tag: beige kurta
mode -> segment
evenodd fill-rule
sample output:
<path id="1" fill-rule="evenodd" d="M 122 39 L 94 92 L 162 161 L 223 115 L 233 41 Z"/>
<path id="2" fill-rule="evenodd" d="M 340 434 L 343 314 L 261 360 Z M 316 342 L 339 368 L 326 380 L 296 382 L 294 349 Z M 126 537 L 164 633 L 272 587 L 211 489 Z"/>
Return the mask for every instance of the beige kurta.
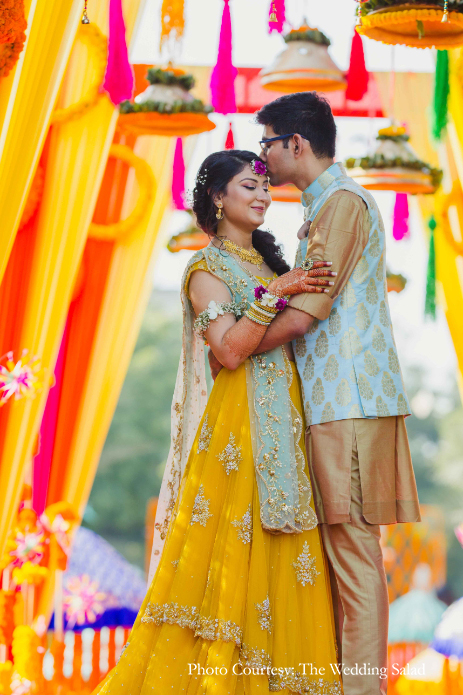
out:
<path id="1" fill-rule="evenodd" d="M 371 524 L 389 524 L 399 522 L 414 522 L 420 520 L 420 512 L 406 429 L 403 416 L 386 417 L 335 421 L 309 426 L 307 433 L 307 450 L 314 486 L 314 498 L 318 517 L 321 523 L 336 524 L 350 521 L 352 440 L 355 435 L 357 442 L 364 518 Z M 336 191 L 327 201 L 309 230 L 307 256 L 315 260 L 332 261 L 332 269 L 338 273 L 329 292 L 324 294 L 303 293 L 291 298 L 290 305 L 320 320 L 328 318 L 333 302 L 342 291 L 360 258 L 369 239 L 370 221 L 366 205 L 360 197 L 350 191 Z"/>

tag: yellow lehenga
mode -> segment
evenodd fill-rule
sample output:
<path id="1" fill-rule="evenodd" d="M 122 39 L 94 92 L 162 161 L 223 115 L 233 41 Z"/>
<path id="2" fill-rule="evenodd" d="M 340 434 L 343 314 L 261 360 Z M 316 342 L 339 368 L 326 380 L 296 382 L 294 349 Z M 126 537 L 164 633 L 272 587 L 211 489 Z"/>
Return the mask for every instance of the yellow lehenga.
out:
<path id="1" fill-rule="evenodd" d="M 247 393 L 246 363 L 235 371 L 221 370 L 215 382 L 193 444 L 182 480 L 182 493 L 177 502 L 157 570 L 118 664 L 96 691 L 101 695 L 203 695 L 259 695 L 270 692 L 339 695 L 342 691 L 336 668 L 336 646 L 327 567 L 318 528 L 293 534 L 272 534 L 262 529 L 259 513 L 259 500 L 254 467 Z M 291 400 L 303 419 L 299 377 L 294 362 L 290 362 L 293 377 L 290 389 Z M 299 444 L 305 452 L 302 434 Z"/>

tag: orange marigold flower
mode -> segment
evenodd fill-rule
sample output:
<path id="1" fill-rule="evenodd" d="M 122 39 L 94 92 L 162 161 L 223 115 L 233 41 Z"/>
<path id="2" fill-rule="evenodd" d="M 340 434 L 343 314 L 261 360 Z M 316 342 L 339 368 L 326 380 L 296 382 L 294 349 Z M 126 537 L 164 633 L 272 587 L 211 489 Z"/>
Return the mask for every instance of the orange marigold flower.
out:
<path id="1" fill-rule="evenodd" d="M 15 65 L 23 48 L 26 37 L 25 33 L 21 31 L 12 43 L 6 43 L 0 44 L 0 79 L 8 75 Z"/>
<path id="2" fill-rule="evenodd" d="M 25 18 L 24 0 L 0 0 L 0 44 L 11 44 L 16 42 L 17 38 L 27 27 L 27 22 Z"/>

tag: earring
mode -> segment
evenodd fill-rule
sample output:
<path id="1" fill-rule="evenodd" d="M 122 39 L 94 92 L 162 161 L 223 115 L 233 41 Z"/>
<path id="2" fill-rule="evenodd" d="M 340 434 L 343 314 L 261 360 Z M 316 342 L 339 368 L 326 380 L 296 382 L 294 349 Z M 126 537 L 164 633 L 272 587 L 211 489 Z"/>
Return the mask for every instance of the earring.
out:
<path id="1" fill-rule="evenodd" d="M 216 213 L 216 218 L 219 220 L 223 219 L 224 215 L 223 216 L 222 204 L 218 204 L 218 209 Z"/>

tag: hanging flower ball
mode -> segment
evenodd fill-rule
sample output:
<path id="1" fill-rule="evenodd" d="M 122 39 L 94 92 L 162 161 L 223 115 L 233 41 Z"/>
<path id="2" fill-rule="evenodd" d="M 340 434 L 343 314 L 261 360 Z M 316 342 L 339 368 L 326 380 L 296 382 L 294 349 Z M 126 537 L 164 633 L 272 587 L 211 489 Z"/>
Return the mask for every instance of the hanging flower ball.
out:
<path id="1" fill-rule="evenodd" d="M 19 32 L 12 42 L 0 44 L 0 79 L 8 75 L 14 67 L 23 49 L 26 38 L 25 32 Z"/>
<path id="2" fill-rule="evenodd" d="M 85 574 L 79 577 L 75 577 L 68 580 L 65 589 L 63 600 L 63 606 L 68 624 L 69 628 L 86 623 L 93 623 L 105 610 L 105 604 L 107 597 L 106 593 L 99 591 L 99 581 L 92 581 L 88 575 Z"/>
<path id="3" fill-rule="evenodd" d="M 43 370 L 38 359 L 30 357 L 27 348 L 22 353 L 21 358 L 15 363 L 12 350 L 6 354 L 6 364 L 0 364 L 0 406 L 4 405 L 12 396 L 16 401 L 24 397 L 32 398 L 43 388 Z"/>
<path id="4" fill-rule="evenodd" d="M 23 564 L 29 562 L 38 564 L 43 557 L 44 547 L 44 533 L 40 530 L 23 533 L 18 529 L 12 540 L 15 547 L 8 553 L 12 559 L 12 567 L 22 567 Z"/>

